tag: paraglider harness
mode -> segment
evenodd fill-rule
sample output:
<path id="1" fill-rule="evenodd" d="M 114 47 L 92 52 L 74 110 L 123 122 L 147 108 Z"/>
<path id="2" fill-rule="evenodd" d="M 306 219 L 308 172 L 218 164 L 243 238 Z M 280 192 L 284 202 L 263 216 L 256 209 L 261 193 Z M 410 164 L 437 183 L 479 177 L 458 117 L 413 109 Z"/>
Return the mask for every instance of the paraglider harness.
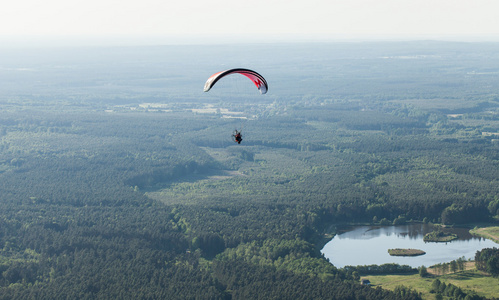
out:
<path id="1" fill-rule="evenodd" d="M 232 136 L 233 140 L 239 144 L 241 143 L 242 139 L 241 131 L 238 131 L 237 128 Z"/>

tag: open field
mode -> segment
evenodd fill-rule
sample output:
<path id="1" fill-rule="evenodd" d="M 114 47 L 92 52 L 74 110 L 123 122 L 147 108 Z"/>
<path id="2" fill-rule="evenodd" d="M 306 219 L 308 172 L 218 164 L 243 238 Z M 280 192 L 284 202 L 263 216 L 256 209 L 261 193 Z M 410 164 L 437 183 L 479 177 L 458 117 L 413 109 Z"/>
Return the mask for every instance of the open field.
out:
<path id="1" fill-rule="evenodd" d="M 434 299 L 434 294 L 429 292 L 433 281 L 438 278 L 441 282 L 450 283 L 467 291 L 474 291 L 479 295 L 488 298 L 495 298 L 499 297 L 499 279 L 488 275 L 475 269 L 472 263 L 467 265 L 472 268 L 464 271 L 440 276 L 436 276 L 425 278 L 420 277 L 419 274 L 409 275 L 372 275 L 364 278 L 368 278 L 373 286 L 379 286 L 384 289 L 393 290 L 398 286 L 402 285 L 410 288 L 422 293 L 422 299 Z M 428 272 L 431 273 L 431 268 L 428 268 Z"/>

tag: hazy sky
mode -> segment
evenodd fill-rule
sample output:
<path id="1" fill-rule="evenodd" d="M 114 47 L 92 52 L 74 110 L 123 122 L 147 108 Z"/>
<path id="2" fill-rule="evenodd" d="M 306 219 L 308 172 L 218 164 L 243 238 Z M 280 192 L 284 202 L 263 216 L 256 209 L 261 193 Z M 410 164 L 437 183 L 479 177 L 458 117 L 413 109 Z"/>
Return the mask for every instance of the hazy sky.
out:
<path id="1" fill-rule="evenodd" d="M 0 37 L 28 37 L 48 38 L 60 36 L 92 36 L 103 37 L 111 35 L 120 35 L 125 37 L 148 36 L 181 36 L 194 39 L 200 36 L 238 36 L 244 38 L 271 38 L 277 36 L 292 37 L 347 38 L 377 38 L 394 37 L 411 38 L 449 36 L 480 36 L 499 37 L 499 0 L 243 0 L 68 0 L 11 0 L 0 3 Z"/>

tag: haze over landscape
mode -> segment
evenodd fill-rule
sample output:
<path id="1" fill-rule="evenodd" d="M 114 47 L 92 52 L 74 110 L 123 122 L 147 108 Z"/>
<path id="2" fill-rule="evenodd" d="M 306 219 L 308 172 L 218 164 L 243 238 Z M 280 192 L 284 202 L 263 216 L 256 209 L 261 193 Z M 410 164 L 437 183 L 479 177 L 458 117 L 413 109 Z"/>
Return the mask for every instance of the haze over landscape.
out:
<path id="1" fill-rule="evenodd" d="M 0 12 L 0 299 L 439 299 L 491 299 L 499 297 L 499 250 L 494 247 L 499 241 L 499 25 L 497 1 L 358 0 L 346 1 L 193 1 L 49 1 L 20 0 L 2 4 Z M 210 75 L 231 68 L 255 69 L 268 83 L 268 93 L 260 94 L 252 82 L 240 74 L 225 76 L 206 92 L 202 89 Z M 243 132 L 241 145 L 233 142 L 234 129 Z M 344 250 L 345 260 L 337 262 L 338 250 Z"/>
<path id="2" fill-rule="evenodd" d="M 334 1 L 317 0 L 307 1 L 268 1 L 258 0 L 245 2 L 224 0 L 204 1 L 197 0 L 173 1 L 146 0 L 141 2 L 104 0 L 74 1 L 50 0 L 41 2 L 34 0 L 20 0 L 3 3 L 0 12 L 0 38 L 18 45 L 34 43 L 47 45 L 51 43 L 81 45 L 86 43 L 99 44 L 154 44 L 189 43 L 286 41 L 384 39 L 413 39 L 498 40 L 499 28 L 496 12 L 499 8 L 499 4 L 493 0 L 468 1 L 464 0 L 415 1 L 405 0 L 388 0 L 374 1 L 370 0 Z"/>

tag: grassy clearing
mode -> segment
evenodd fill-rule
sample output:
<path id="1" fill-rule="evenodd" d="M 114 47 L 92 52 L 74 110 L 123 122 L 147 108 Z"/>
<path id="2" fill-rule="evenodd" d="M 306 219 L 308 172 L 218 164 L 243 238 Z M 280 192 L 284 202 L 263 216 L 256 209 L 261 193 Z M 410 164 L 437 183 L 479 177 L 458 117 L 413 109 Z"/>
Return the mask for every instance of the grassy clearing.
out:
<path id="1" fill-rule="evenodd" d="M 412 275 L 376 275 L 366 276 L 363 278 L 369 279 L 372 286 L 378 286 L 388 290 L 394 290 L 398 286 L 402 285 L 408 287 L 417 291 L 421 293 L 424 299 L 430 299 L 430 295 L 429 291 L 433 280 L 432 278 L 422 278 L 417 274 Z"/>
<path id="2" fill-rule="evenodd" d="M 464 290 L 474 291 L 479 295 L 488 298 L 492 298 L 499 297 L 499 279 L 488 275 L 476 270 L 475 267 L 461 272 L 426 278 L 421 278 L 419 274 L 409 275 L 373 275 L 363 277 L 370 280 L 372 286 L 379 286 L 385 289 L 392 290 L 401 285 L 414 289 L 422 294 L 423 299 L 434 299 L 435 296 L 428 291 L 430 291 L 433 280 L 438 279 L 446 284 L 450 283 Z"/>
<path id="3" fill-rule="evenodd" d="M 499 243 L 499 226 L 494 226 L 496 227 L 491 227 L 479 228 L 471 230 L 470 229 L 470 233 L 492 240 L 497 243 Z"/>
<path id="4" fill-rule="evenodd" d="M 209 175 L 189 176 L 189 180 L 170 183 L 161 188 L 147 190 L 146 195 L 151 198 L 169 204 L 192 204 L 224 201 L 222 199 L 230 199 L 235 202 L 242 195 L 252 195 L 252 201 L 260 196 L 267 201 L 269 195 L 280 195 L 294 190 L 299 192 L 303 191 L 303 179 L 314 171 L 311 165 L 296 157 L 292 150 L 277 150 L 260 146 L 252 147 L 245 147 L 244 151 L 254 153 L 254 160 L 247 161 L 241 158 L 241 147 L 223 148 L 203 148 L 205 152 L 228 169 Z M 240 201 L 247 201 L 246 198 Z"/>
<path id="5" fill-rule="evenodd" d="M 445 275 L 438 278 L 447 283 L 451 283 L 463 289 L 468 290 L 473 290 L 478 294 L 484 296 L 488 298 L 495 298 L 499 297 L 499 279 L 482 273 L 482 272 L 476 270 L 472 270 L 450 275 Z"/>

